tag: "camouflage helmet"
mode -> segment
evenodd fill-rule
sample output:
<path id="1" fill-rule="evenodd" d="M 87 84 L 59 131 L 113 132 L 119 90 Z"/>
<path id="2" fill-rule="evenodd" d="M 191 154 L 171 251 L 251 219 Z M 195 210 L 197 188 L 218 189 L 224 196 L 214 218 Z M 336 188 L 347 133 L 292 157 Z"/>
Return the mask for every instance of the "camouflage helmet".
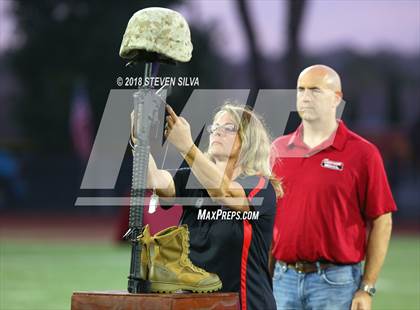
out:
<path id="1" fill-rule="evenodd" d="M 123 37 L 119 55 L 123 58 L 131 60 L 137 56 L 143 51 L 156 53 L 175 61 L 183 62 L 187 62 L 191 59 L 192 49 L 191 37 L 189 27 L 183 16 L 177 12 L 169 9 L 157 7 L 152 7 L 137 11 L 130 19 Z"/>

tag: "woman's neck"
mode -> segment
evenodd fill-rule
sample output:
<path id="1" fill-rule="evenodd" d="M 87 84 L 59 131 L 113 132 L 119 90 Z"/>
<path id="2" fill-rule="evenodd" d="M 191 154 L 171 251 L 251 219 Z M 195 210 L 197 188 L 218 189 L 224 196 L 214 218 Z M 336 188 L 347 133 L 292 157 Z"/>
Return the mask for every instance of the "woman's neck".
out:
<path id="1" fill-rule="evenodd" d="M 241 174 L 242 170 L 239 166 L 236 166 L 236 162 L 237 162 L 236 158 L 222 158 L 224 159 L 215 158 L 215 163 L 221 173 L 224 173 L 230 180 L 234 180 L 235 179 Z"/>

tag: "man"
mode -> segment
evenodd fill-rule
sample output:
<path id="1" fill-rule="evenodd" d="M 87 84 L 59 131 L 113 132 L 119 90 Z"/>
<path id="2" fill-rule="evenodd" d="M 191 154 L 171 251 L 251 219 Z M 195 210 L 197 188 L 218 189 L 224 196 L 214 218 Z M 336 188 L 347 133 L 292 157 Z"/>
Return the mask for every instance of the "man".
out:
<path id="1" fill-rule="evenodd" d="M 273 280 L 273 288 L 278 309 L 371 309 L 372 297 L 375 292 L 374 286 L 386 254 L 392 227 L 391 212 L 397 210 L 388 184 L 381 157 L 376 147 L 348 129 L 341 120 L 336 120 L 336 110 L 342 98 L 340 77 L 334 70 L 324 65 L 315 65 L 302 70 L 297 83 L 297 110 L 303 122 L 294 133 L 277 138 L 272 145 L 273 172 L 281 179 L 284 187 L 284 197 L 278 200 L 276 219 L 274 229 L 272 252 L 275 268 Z M 363 277 L 361 270 L 361 262 L 365 259 Z M 366 227 L 370 229 L 366 242 Z"/>

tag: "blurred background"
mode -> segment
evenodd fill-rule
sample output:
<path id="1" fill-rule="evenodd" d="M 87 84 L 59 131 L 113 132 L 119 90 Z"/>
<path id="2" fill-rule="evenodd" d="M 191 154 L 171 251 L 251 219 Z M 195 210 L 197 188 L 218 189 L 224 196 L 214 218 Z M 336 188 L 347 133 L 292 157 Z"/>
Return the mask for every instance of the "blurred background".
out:
<path id="1" fill-rule="evenodd" d="M 69 309 L 72 292 L 76 290 L 126 290 L 131 250 L 120 238 L 127 228 L 128 208 L 114 207 L 74 207 L 77 196 L 123 196 L 128 194 L 131 180 L 131 155 L 128 149 L 114 190 L 80 191 L 80 185 L 110 90 L 116 87 L 117 76 L 142 76 L 142 68 L 129 69 L 118 55 L 121 42 L 128 20 L 138 10 L 152 5 L 175 9 L 184 15 L 190 25 L 194 50 L 191 62 L 174 66 L 161 66 L 160 76 L 199 76 L 200 88 L 251 88 L 248 104 L 253 104 L 258 89 L 294 88 L 299 72 L 307 66 L 320 63 L 333 67 L 341 75 L 346 106 L 343 117 L 348 127 L 377 145 L 382 154 L 398 210 L 394 215 L 394 231 L 387 260 L 378 283 L 378 293 L 374 300 L 374 309 L 420 309 L 420 96 L 420 1 L 329 1 L 325 0 L 231 1 L 105 1 L 59 0 L 23 1 L 0 0 L 0 309 Z M 174 209 L 168 213 L 161 210 L 145 219 L 155 223 L 155 230 L 177 222 L 180 210 Z M 194 88 L 174 88 L 169 101 L 178 113 Z M 299 124 L 292 118 L 287 127 L 290 131 Z"/>

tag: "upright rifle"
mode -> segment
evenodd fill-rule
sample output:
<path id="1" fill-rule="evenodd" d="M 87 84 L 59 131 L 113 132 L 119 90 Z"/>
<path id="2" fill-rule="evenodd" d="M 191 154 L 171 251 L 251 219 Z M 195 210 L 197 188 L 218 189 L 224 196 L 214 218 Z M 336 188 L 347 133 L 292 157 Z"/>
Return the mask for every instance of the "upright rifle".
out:
<path id="1" fill-rule="evenodd" d="M 157 123 L 160 105 L 166 101 L 159 96 L 166 95 L 162 88 L 157 92 L 151 87 L 142 86 L 146 80 L 157 74 L 158 64 L 163 63 L 175 64 L 179 62 L 187 62 L 191 59 L 192 51 L 191 35 L 188 24 L 182 15 L 175 11 L 170 9 L 155 7 L 151 7 L 137 11 L 130 19 L 123 37 L 119 53 L 121 57 L 130 61 L 128 65 L 140 62 L 145 62 L 145 67 L 143 83 L 139 87 L 138 91 L 133 94 L 134 100 L 134 118 L 136 122 L 135 131 L 137 140 L 133 150 L 133 168 L 128 231 L 124 235 L 125 239 L 130 240 L 132 245 L 130 271 L 128 278 L 128 293 L 150 292 L 150 282 L 140 278 L 141 252 L 142 248 L 137 239 L 143 228 L 143 211 L 145 203 L 150 146 L 150 132 L 152 124 Z M 152 75 L 152 69 L 156 70 Z"/>
<path id="2" fill-rule="evenodd" d="M 137 238 L 142 231 L 143 227 L 143 212 L 146 199 L 147 187 L 147 177 L 150 147 L 150 132 L 153 125 L 158 123 L 159 109 L 165 101 L 165 97 L 168 86 L 165 85 L 156 91 L 151 87 L 140 86 L 137 92 L 133 93 L 134 108 L 135 134 L 137 142 L 133 145 L 133 157 L 132 180 L 129 219 L 129 228 L 123 237 L 127 240 L 130 240 L 132 245 L 131 256 L 130 273 L 128 277 L 128 292 L 133 293 L 146 292 L 150 292 L 150 285 L 149 281 L 140 278 L 140 261 L 142 248 Z M 148 78 L 152 77 L 152 68 L 155 66 L 157 72 L 158 63 L 146 62 L 145 69 L 144 78 Z"/>

